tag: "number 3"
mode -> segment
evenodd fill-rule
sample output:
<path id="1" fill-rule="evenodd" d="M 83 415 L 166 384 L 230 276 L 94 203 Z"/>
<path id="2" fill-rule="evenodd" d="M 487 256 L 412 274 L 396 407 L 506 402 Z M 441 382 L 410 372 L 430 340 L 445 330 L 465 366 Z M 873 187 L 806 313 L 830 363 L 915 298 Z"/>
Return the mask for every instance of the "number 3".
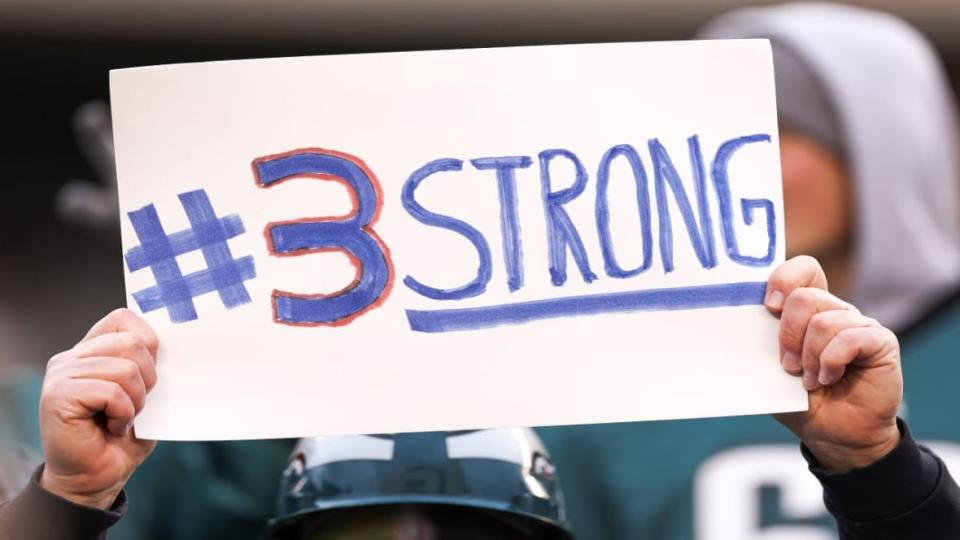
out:
<path id="1" fill-rule="evenodd" d="M 312 253 L 340 251 L 347 255 L 357 270 L 357 277 L 350 285 L 332 294 L 296 294 L 275 289 L 272 295 L 274 318 L 277 323 L 302 326 L 342 326 L 383 302 L 389 294 L 393 280 L 393 271 L 389 250 L 372 228 L 378 217 L 382 206 L 382 192 L 376 178 L 363 161 L 353 155 L 317 148 L 310 148 L 262 157 L 252 162 L 257 187 L 270 188 L 286 180 L 299 177 L 337 181 L 348 187 L 355 208 L 348 216 L 311 218 L 269 223 L 264 230 L 270 253 L 279 256 L 297 256 Z"/>

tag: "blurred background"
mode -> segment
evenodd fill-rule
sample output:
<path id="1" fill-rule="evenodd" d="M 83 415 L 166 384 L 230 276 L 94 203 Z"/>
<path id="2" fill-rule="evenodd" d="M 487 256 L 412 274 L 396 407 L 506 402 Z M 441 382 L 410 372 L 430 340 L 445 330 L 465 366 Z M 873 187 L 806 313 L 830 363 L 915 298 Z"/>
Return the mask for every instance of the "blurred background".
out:
<path id="1" fill-rule="evenodd" d="M 97 317 L 124 302 L 117 213 L 113 200 L 108 111 L 108 69 L 155 64 L 258 57 L 424 49 L 617 41 L 685 39 L 713 15 L 750 2 L 708 0 L 483 1 L 295 0 L 252 1 L 240 0 L 168 0 L 161 2 L 118 0 L 0 0 L 0 176 L 7 191 L 0 197 L 0 370 L 26 364 L 41 365 L 50 355 L 74 343 Z M 914 24 L 933 41 L 949 71 L 955 89 L 960 81 L 960 3 L 955 0 L 887 0 L 860 3 L 893 12 Z"/>

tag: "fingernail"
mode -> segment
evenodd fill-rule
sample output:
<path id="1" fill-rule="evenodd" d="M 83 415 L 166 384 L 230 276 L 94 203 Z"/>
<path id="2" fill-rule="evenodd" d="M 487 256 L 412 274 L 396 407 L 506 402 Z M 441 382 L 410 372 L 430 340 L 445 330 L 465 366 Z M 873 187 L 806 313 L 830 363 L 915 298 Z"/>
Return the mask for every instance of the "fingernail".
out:
<path id="1" fill-rule="evenodd" d="M 783 304 L 784 298 L 782 293 L 778 289 L 769 291 L 765 302 L 767 306 L 773 309 L 781 309 Z"/>
<path id="2" fill-rule="evenodd" d="M 124 427 L 122 436 L 126 437 L 129 433 L 132 426 L 132 424 L 128 424 Z"/>
<path id="3" fill-rule="evenodd" d="M 801 367 L 799 355 L 793 352 L 785 351 L 783 357 L 782 363 L 785 370 L 793 374 L 800 372 Z"/>
<path id="4" fill-rule="evenodd" d="M 829 385 L 835 382 L 828 372 L 825 368 L 821 368 L 818 377 L 818 381 L 820 385 L 825 386 Z"/>
<path id="5" fill-rule="evenodd" d="M 808 391 L 813 391 L 817 390 L 821 386 L 817 379 L 817 375 L 811 371 L 804 371 L 803 378 L 803 382 L 804 388 Z"/>

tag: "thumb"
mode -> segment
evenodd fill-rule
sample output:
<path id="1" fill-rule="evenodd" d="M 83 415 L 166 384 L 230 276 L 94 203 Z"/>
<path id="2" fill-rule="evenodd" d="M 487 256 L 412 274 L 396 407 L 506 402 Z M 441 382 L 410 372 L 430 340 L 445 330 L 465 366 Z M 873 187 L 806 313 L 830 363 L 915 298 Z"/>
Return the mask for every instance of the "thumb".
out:
<path id="1" fill-rule="evenodd" d="M 828 286 L 825 274 L 817 260 L 809 256 L 798 256 L 786 261 L 775 269 L 768 280 L 764 303 L 768 310 L 775 315 L 779 315 L 783 308 L 785 300 L 796 288 L 813 288 L 827 290 Z"/>

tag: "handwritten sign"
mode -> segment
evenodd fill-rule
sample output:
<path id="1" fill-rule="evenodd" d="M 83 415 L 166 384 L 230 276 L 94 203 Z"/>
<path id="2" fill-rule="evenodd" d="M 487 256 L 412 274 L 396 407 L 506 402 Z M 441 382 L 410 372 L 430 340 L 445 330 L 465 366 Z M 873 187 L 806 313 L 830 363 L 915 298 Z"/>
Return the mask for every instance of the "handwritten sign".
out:
<path id="1" fill-rule="evenodd" d="M 767 275 L 783 259 L 784 235 L 771 53 L 766 40 L 609 44 L 355 55 L 188 64 L 112 71 L 111 80 L 127 291 L 131 308 L 142 312 L 160 335 L 159 382 L 137 424 L 139 436 L 164 439 L 227 439 L 583 423 L 779 412 L 806 408 L 806 394 L 777 364 L 776 321 L 761 306 Z"/>

